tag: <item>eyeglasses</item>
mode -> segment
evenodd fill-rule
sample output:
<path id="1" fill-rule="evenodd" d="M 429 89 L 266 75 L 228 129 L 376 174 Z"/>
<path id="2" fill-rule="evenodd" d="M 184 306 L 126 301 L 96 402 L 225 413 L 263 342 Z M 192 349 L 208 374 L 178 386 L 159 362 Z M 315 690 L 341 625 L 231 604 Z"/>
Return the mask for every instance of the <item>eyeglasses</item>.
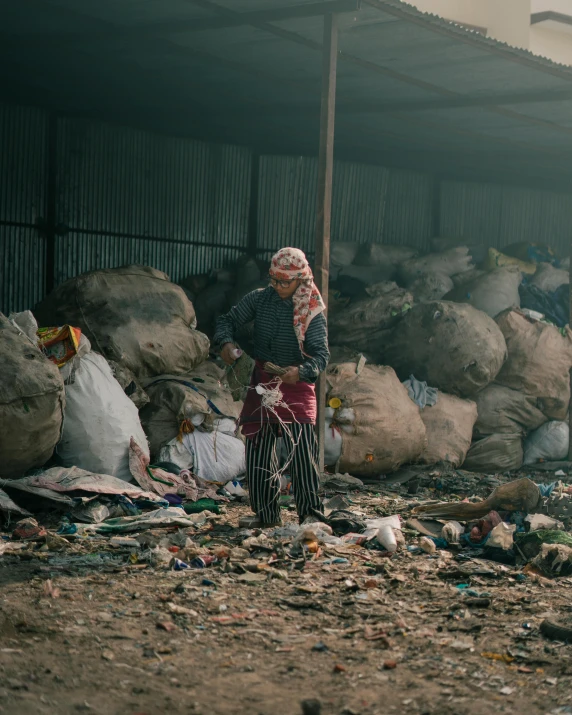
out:
<path id="1" fill-rule="evenodd" d="M 290 287 L 291 285 L 296 279 L 284 280 L 278 280 L 274 278 L 270 278 L 270 284 L 274 287 L 278 287 L 278 286 L 285 289 Z"/>

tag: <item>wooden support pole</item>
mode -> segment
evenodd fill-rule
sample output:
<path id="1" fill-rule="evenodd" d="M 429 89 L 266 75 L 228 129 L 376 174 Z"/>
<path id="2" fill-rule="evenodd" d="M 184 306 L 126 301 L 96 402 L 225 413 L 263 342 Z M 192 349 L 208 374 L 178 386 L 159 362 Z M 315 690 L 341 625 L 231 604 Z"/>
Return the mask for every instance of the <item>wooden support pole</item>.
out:
<path id="1" fill-rule="evenodd" d="M 571 389 L 570 391 L 571 397 L 569 405 L 569 441 L 568 460 L 572 462 L 572 368 L 569 372 L 570 384 Z M 568 324 L 572 329 L 572 244 L 571 242 L 570 251 L 570 256 L 569 275 L 571 283 L 570 284 L 569 311 L 569 320 Z"/>
<path id="2" fill-rule="evenodd" d="M 336 79 L 338 46 L 337 19 L 335 14 L 324 15 L 324 27 L 320 135 L 318 166 L 318 186 L 315 249 L 315 274 L 316 284 L 321 293 L 327 308 L 328 304 L 328 294 L 332 189 Z M 317 403 L 318 409 L 317 424 L 319 447 L 319 464 L 322 472 L 324 468 L 325 415 L 326 381 L 323 373 L 317 382 Z"/>

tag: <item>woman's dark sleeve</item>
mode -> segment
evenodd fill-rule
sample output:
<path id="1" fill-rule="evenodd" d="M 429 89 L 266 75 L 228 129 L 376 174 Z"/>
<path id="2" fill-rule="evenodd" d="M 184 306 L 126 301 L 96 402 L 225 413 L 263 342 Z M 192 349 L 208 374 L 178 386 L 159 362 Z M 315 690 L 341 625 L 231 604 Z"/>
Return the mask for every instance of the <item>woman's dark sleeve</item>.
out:
<path id="1" fill-rule="evenodd" d="M 306 332 L 304 344 L 304 352 L 309 356 L 302 364 L 299 368 L 300 378 L 302 382 L 314 383 L 318 378 L 319 374 L 326 369 L 330 356 L 328 345 L 327 326 L 326 318 L 323 312 L 313 318 L 310 323 Z"/>
<path id="2" fill-rule="evenodd" d="M 234 342 L 234 336 L 237 329 L 255 319 L 256 309 L 261 292 L 259 289 L 247 294 L 236 306 L 232 307 L 230 311 L 217 319 L 214 340 L 215 346 L 220 349 L 225 343 Z"/>

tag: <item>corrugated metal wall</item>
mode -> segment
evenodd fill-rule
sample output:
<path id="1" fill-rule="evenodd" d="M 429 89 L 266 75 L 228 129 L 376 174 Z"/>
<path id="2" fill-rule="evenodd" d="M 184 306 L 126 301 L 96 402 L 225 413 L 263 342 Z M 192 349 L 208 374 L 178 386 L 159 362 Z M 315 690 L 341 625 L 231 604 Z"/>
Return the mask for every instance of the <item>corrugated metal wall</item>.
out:
<path id="1" fill-rule="evenodd" d="M 431 237 L 432 221 L 433 183 L 431 177 L 418 173 L 345 162 L 334 162 L 331 238 L 337 241 L 374 242 L 413 244 L 425 249 Z M 272 156 L 262 156 L 260 160 L 258 219 L 258 248 L 267 254 L 284 245 L 295 245 L 311 253 L 314 247 L 315 212 L 317 177 L 317 162 L 316 158 Z"/>
<path id="2" fill-rule="evenodd" d="M 56 240 L 56 284 L 87 270 L 131 263 L 145 263 L 164 271 L 175 281 L 236 259 L 247 247 L 250 188 L 251 155 L 248 149 L 159 136 L 142 131 L 74 119 L 61 120 L 58 130 L 57 217 L 67 228 L 66 234 Z"/>
<path id="3" fill-rule="evenodd" d="M 38 110 L 18 107 L 0 106 L 0 309 L 7 313 L 28 308 L 43 296 L 45 285 L 45 272 L 46 253 L 45 240 L 35 227 L 37 221 L 46 218 L 45 193 L 47 169 L 47 114 Z"/>
<path id="4" fill-rule="evenodd" d="M 464 182 L 444 181 L 441 186 L 441 236 L 467 237 L 500 249 L 512 243 L 523 241 L 545 243 L 551 246 L 562 256 L 569 256 L 572 237 L 572 199 L 571 195 L 539 191 L 520 187 L 493 185 Z"/>
<path id="5" fill-rule="evenodd" d="M 186 276 L 233 263 L 248 247 L 252 155 L 248 149 L 159 136 L 146 132 L 79 119 L 57 120 L 56 173 L 56 222 L 61 226 L 56 239 L 55 266 L 56 284 L 84 271 L 130 263 L 144 263 L 166 271 L 175 282 Z M 572 202 L 569 195 L 506 186 L 450 181 L 439 183 L 439 221 L 435 221 L 435 181 L 427 174 L 336 161 L 334 166 L 332 240 L 410 244 L 427 251 L 435 225 L 443 236 L 468 237 L 499 248 L 517 241 L 546 242 L 563 255 L 569 255 L 572 230 Z M 6 313 L 32 307 L 44 294 L 46 282 L 46 240 L 40 228 L 47 215 L 48 114 L 39 110 L 0 106 L 0 310 Z M 257 244 L 259 255 L 266 257 L 282 245 L 294 244 L 313 254 L 317 169 L 316 158 L 262 155 L 259 161 Z"/>

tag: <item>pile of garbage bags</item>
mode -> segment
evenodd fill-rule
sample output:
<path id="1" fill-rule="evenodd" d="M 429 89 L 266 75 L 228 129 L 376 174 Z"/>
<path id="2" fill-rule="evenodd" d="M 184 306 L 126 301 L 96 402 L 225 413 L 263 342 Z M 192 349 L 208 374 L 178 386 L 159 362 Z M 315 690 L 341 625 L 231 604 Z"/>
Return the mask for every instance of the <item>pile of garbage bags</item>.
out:
<path id="1" fill-rule="evenodd" d="M 564 459 L 568 452 L 568 415 L 572 361 L 572 333 L 569 327 L 569 280 L 565 264 L 547 247 L 518 243 L 501 251 L 438 237 L 427 255 L 407 246 L 347 243 L 332 243 L 329 326 L 332 360 L 327 372 L 326 465 L 364 478 L 389 473 L 406 464 L 447 464 L 480 472 L 516 470 L 525 464 Z M 150 478 L 150 491 L 160 494 L 163 477 L 151 478 L 148 472 L 168 464 L 172 474 L 189 473 L 205 484 L 171 483 L 194 495 L 209 482 L 219 489 L 245 472 L 244 443 L 236 427 L 252 362 L 247 358 L 253 326 L 244 326 L 237 340 L 244 350 L 244 376 L 235 384 L 208 353 L 216 318 L 247 293 L 265 285 L 266 265 L 258 259 L 243 257 L 234 266 L 187 278 L 175 286 L 163 272 L 143 265 L 93 271 L 66 281 L 31 311 L 0 319 L 4 369 L 0 374 L 0 407 L 5 428 L 0 436 L 0 476 L 20 479 L 34 468 L 77 468 L 129 482 L 134 479 L 133 451 L 148 462 L 142 472 Z"/>
<path id="2" fill-rule="evenodd" d="M 15 485 L 1 502 L 14 510 L 24 492 L 29 495 L 32 487 L 45 490 L 43 485 L 23 482 L 40 467 L 54 492 L 54 474 L 88 474 L 92 480 L 114 485 L 114 494 L 129 495 L 116 484 L 136 481 L 149 493 L 161 498 L 168 494 L 196 501 L 202 496 L 217 497 L 217 489 L 245 473 L 244 442 L 237 434 L 237 422 L 241 407 L 225 383 L 225 372 L 209 359 L 209 338 L 198 330 L 194 307 L 182 288 L 172 283 L 165 274 L 143 265 L 89 272 L 64 283 L 31 311 L 0 318 L 0 342 L 4 368 L 0 374 L 0 411 L 2 418 L 0 475 Z M 108 514 L 105 509 L 93 509 L 93 515 Z"/>
<path id="3" fill-rule="evenodd" d="M 407 435 L 407 429 L 401 429 L 397 411 L 395 416 L 393 465 L 415 462 L 430 464 L 442 462 L 480 472 L 505 472 L 542 461 L 564 460 L 568 453 L 568 415 L 572 361 L 572 334 L 569 327 L 569 277 L 566 261 L 560 261 L 549 247 L 531 244 L 515 244 L 503 250 L 460 244 L 459 240 L 433 239 L 433 251 L 423 256 L 408 247 L 333 243 L 329 324 L 333 363 L 366 358 L 370 366 L 390 367 L 404 384 L 410 377 L 438 390 L 435 404 L 417 404 L 425 430 L 426 448 L 420 447 L 415 419 L 411 440 L 415 457 L 399 446 Z M 330 408 L 326 419 L 328 459 L 350 452 L 344 443 L 355 439 L 341 417 L 352 403 L 346 396 L 337 409 Z M 364 461 L 381 452 L 386 438 L 385 431 L 372 429 L 372 441 L 349 461 L 335 462 L 351 473 L 364 474 Z M 383 424 L 385 414 L 379 400 L 376 413 L 367 413 L 373 424 Z M 397 400 L 401 392 L 393 385 L 391 399 L 385 391 L 385 400 Z M 389 468 L 376 457 L 371 462 L 381 471 Z"/>

